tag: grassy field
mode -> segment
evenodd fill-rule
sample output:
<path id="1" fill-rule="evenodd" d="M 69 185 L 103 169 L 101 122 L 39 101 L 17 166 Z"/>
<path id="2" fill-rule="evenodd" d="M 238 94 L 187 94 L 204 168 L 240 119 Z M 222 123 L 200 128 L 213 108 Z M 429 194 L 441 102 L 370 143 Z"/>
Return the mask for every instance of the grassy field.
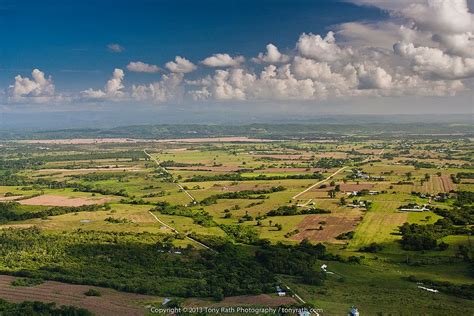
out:
<path id="1" fill-rule="evenodd" d="M 196 262 L 196 279 L 202 262 L 197 259 L 208 248 L 219 247 L 220 243 L 230 242 L 248 256 L 255 256 L 262 248 L 262 239 L 273 245 L 283 244 L 295 247 L 304 239 L 314 245 L 321 243 L 335 256 L 330 260 L 318 260 L 310 269 L 318 274 L 323 263 L 329 266 L 325 281 L 319 285 L 309 285 L 293 274 L 276 272 L 281 279 L 306 301 L 324 310 L 323 315 L 342 315 L 354 304 L 366 315 L 465 315 L 474 313 L 474 301 L 449 292 L 430 293 L 419 288 L 407 277 L 448 282 L 458 286 L 474 284 L 470 259 L 460 253 L 460 248 L 472 249 L 468 233 L 474 222 L 453 225 L 462 230 L 442 234 L 436 240 L 447 244 L 448 248 L 417 251 L 402 248 L 400 226 L 407 223 L 430 227 L 446 219 L 436 208 L 453 211 L 458 206 L 457 191 L 474 192 L 474 182 L 462 177 L 463 172 L 472 175 L 472 163 L 456 150 L 472 146 L 468 141 L 460 141 L 420 139 L 406 143 L 376 140 L 341 140 L 336 143 L 330 142 L 289 141 L 273 143 L 186 143 L 82 144 L 60 145 L 50 144 L 46 154 L 35 146 L 12 142 L 5 145 L 10 150 L 0 153 L 0 161 L 9 167 L 0 168 L 0 204 L 14 206 L 3 211 L 0 228 L 7 230 L 36 227 L 47 235 L 89 233 L 103 237 L 113 233 L 142 247 L 146 243 L 146 252 L 158 254 L 155 264 L 168 257 L 151 246 L 150 240 L 143 241 L 142 233 L 148 233 L 168 247 L 166 251 L 181 256 L 177 263 Z M 170 266 L 177 284 L 189 284 L 188 272 Z M 104 203 L 104 208 L 85 210 L 72 203 Z M 45 261 L 43 269 L 50 269 L 55 277 L 62 273 L 55 262 Z M 127 258 L 144 279 L 148 272 L 143 264 Z M 62 255 L 79 267 L 82 261 L 65 250 Z M 183 288 L 173 288 L 171 278 L 160 284 L 193 297 Z M 399 209 L 410 207 L 430 207 L 430 211 L 404 212 Z M 32 197 L 53 203 L 42 205 L 26 205 Z M 0 259 L 2 271 L 13 272 L 6 259 Z M 194 280 L 191 284 L 205 294 L 206 285 Z M 146 281 L 148 292 L 165 294 L 163 288 L 154 292 L 153 286 Z M 374 245 L 381 247 L 372 252 L 362 248 Z M 138 291 L 140 280 L 137 276 L 132 291 Z M 452 154 L 434 148 L 452 148 Z M 74 246 L 79 248 L 80 240 L 73 237 Z M 210 297 L 200 297 L 195 300 L 212 301 Z M 24 158 L 10 154 L 22 151 Z M 127 249 L 127 256 L 133 257 L 133 249 Z M 54 197 L 63 204 L 54 206 Z M 218 292 L 219 300 L 228 295 Z M 472 207 L 471 201 L 461 207 Z M 64 278 L 64 282 L 80 282 Z M 99 260 L 108 260 L 97 253 Z M 336 176 L 329 176 L 343 168 Z M 22 255 L 9 253 L 13 257 Z"/>

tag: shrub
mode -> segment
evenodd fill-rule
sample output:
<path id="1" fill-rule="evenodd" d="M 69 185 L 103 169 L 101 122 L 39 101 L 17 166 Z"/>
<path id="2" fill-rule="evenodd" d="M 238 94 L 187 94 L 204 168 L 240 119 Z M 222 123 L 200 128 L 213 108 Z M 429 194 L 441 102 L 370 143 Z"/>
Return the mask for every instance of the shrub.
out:
<path id="1" fill-rule="evenodd" d="M 92 289 L 90 289 L 85 292 L 84 291 L 84 295 L 89 296 L 101 296 L 100 290 L 99 292 L 97 289 L 90 288 Z"/>
<path id="2" fill-rule="evenodd" d="M 13 281 L 11 283 L 12 286 L 27 287 L 35 286 L 40 284 L 44 283 L 44 280 L 39 278 L 18 278 L 20 279 L 16 279 Z"/>

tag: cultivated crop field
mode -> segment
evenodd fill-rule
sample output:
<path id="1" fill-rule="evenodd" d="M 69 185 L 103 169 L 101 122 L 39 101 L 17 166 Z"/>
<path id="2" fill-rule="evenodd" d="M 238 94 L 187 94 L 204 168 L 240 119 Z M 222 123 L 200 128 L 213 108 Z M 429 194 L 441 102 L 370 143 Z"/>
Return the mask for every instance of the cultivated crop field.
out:
<path id="1" fill-rule="evenodd" d="M 166 296 L 177 306 L 275 306 L 296 304 L 323 308 L 323 315 L 342 315 L 354 304 L 364 314 L 402 315 L 415 314 L 445 315 L 474 313 L 473 251 L 471 237 L 474 221 L 473 145 L 469 139 L 420 136 L 403 141 L 381 138 L 310 140 L 276 140 L 235 137 L 168 140 L 148 140 L 119 138 L 4 141 L 0 149 L 0 298 L 17 301 L 22 297 L 73 305 L 103 314 L 113 314 L 120 306 L 134 314 L 145 314 L 147 305 L 160 304 Z M 41 279 L 46 283 L 16 292 L 10 283 L 17 277 Z M 105 295 L 93 301 L 80 294 L 90 287 L 101 289 Z M 48 288 L 63 288 L 71 292 L 70 296 L 46 294 Z M 287 291 L 285 298 L 276 296 L 276 286 Z M 116 296 L 121 302 L 116 307 L 112 301 Z"/>

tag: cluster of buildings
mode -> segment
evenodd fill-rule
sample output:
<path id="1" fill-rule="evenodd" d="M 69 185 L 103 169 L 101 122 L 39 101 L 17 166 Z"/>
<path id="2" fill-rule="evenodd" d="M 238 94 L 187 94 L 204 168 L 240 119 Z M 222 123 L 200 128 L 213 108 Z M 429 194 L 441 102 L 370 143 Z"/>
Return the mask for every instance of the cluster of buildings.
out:
<path id="1" fill-rule="evenodd" d="M 354 174 L 354 176 L 356 179 L 360 179 L 376 181 L 384 181 L 385 178 L 381 176 L 371 176 L 365 173 L 360 170 L 353 170 Z"/>

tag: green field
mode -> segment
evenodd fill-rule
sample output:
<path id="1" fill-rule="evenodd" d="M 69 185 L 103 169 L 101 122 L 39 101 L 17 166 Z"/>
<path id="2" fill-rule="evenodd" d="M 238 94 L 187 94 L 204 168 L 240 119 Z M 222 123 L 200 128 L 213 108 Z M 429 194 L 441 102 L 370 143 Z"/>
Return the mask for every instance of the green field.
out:
<path id="1" fill-rule="evenodd" d="M 474 150 L 469 140 L 460 140 L 419 138 L 405 142 L 375 139 L 355 140 L 341 138 L 336 142 L 324 141 L 317 143 L 301 140 L 250 143 L 164 142 L 50 145 L 46 154 L 35 145 L 6 141 L 0 154 L 0 233 L 5 247 L 0 258 L 0 273 L 22 275 L 76 284 L 99 285 L 129 292 L 171 297 L 184 305 L 194 302 L 218 302 L 226 297 L 267 293 L 275 297 L 274 286 L 290 287 L 308 303 L 324 310 L 323 315 L 342 315 L 354 304 L 365 315 L 462 315 L 474 313 L 473 251 L 470 236 L 474 224 L 472 163 L 464 153 Z M 419 288 L 417 281 L 440 291 L 432 293 Z M 405 223 L 413 224 L 412 232 L 399 228 Z M 319 244 L 324 244 L 325 252 L 314 255 Z M 323 263 L 328 265 L 330 273 L 320 272 Z M 437 146 L 449 149 L 453 152 L 432 150 Z M 32 254 L 27 253 L 28 243 L 32 246 Z M 337 175 L 329 176 L 344 167 Z"/>

